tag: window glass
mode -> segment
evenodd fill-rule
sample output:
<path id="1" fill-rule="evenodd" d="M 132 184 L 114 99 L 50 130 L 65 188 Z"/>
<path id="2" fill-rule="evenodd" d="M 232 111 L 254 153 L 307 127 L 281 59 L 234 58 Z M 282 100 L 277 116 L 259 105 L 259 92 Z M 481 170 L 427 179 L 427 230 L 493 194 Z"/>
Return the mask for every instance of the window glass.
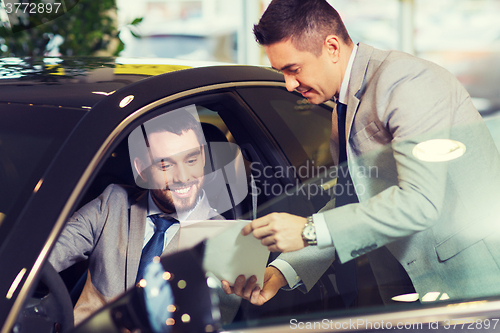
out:
<path id="1" fill-rule="evenodd" d="M 164 208 L 173 211 L 191 213 L 186 218 L 190 219 L 200 200 L 206 196 L 215 212 L 204 217 L 208 219 L 218 213 L 222 214 L 234 209 L 248 194 L 247 179 L 242 155 L 237 145 L 228 141 L 227 136 L 228 130 L 217 113 L 203 107 L 193 104 L 164 113 L 144 123 L 129 135 L 129 152 L 136 185 L 147 190 L 160 201 L 160 193 L 163 200 Z M 199 109 L 203 115 L 203 122 L 198 114 Z"/>
<path id="2" fill-rule="evenodd" d="M 221 98 L 210 96 L 160 107 L 148 113 L 147 118 L 136 124 L 109 157 L 96 176 L 83 200 L 84 204 L 68 222 L 49 259 L 58 272 L 62 270 L 68 287 L 72 292 L 73 302 L 77 302 L 85 284 L 88 272 L 98 275 L 109 270 L 112 264 L 127 259 L 118 256 L 107 263 L 113 251 L 106 251 L 106 256 L 100 258 L 104 244 L 109 243 L 114 248 L 121 243 L 120 234 L 113 231 L 113 223 L 107 222 L 102 228 L 86 226 L 100 222 L 80 217 L 95 215 L 89 213 L 93 206 L 93 200 L 109 193 L 109 184 L 123 184 L 128 191 L 140 198 L 147 194 L 147 209 L 162 209 L 171 197 L 176 210 L 194 204 L 177 216 L 183 229 L 177 241 L 178 249 L 183 249 L 217 233 L 225 222 L 208 222 L 206 216 L 198 218 L 206 223 L 195 237 L 187 236 L 197 222 L 189 219 L 196 212 L 205 196 L 210 209 L 217 210 L 208 217 L 224 217 L 226 221 L 263 215 L 272 211 L 286 211 L 306 216 L 313 212 L 309 199 L 300 195 L 286 196 L 272 195 L 263 191 L 262 186 L 278 184 L 283 188 L 283 178 L 263 179 L 254 173 L 255 186 L 260 188 L 258 193 L 252 190 L 251 178 L 252 170 L 251 163 L 258 160 L 265 169 L 275 153 L 267 147 L 255 145 L 253 139 L 242 124 L 243 115 L 252 113 L 228 94 L 221 94 Z M 292 133 L 295 147 L 281 135 L 287 151 L 300 158 L 303 163 L 312 162 L 330 166 L 328 147 L 319 145 L 329 141 L 331 122 L 331 108 L 311 106 L 295 95 L 280 90 L 284 98 L 274 98 L 270 106 L 278 116 L 281 129 Z M 298 314 L 304 311 L 323 311 L 332 295 L 338 298 L 327 278 L 305 296 L 299 289 L 292 291 L 281 291 L 273 302 L 257 308 L 245 302 L 240 303 L 231 298 L 221 297 L 222 323 L 243 324 L 250 320 L 268 318 L 282 314 Z M 181 121 L 171 116 L 179 112 L 193 117 L 197 130 L 203 131 L 203 138 L 186 137 L 192 130 L 184 130 Z M 202 174 L 195 160 L 201 158 L 197 148 L 191 144 L 184 148 L 185 140 L 176 141 L 179 137 L 202 143 L 205 167 Z M 191 185 L 203 178 L 203 195 L 198 196 L 201 200 L 190 201 Z M 133 146 L 141 146 L 146 153 L 144 161 L 151 157 L 152 163 L 139 166 Z M 93 249 L 87 248 L 88 242 L 75 241 L 75 229 L 77 234 L 100 238 Z M 149 196 L 154 190 L 159 195 L 167 185 L 172 194 L 164 196 L 165 201 L 157 200 L 156 194 L 151 197 L 157 207 L 151 206 Z M 262 267 L 276 256 L 271 254 L 255 238 L 247 238 L 257 242 L 258 249 L 265 252 Z M 312 135 L 300 135 L 301 124 L 305 122 L 308 134 L 316 133 L 316 137 L 309 141 L 302 138 Z M 181 185 L 181 168 L 185 174 L 195 175 L 186 186 Z M 117 287 L 99 284 L 94 287 L 114 293 Z M 235 259 L 229 264 L 243 266 L 250 265 L 247 260 Z M 255 258 L 259 250 L 238 253 Z M 86 258 L 85 253 L 92 253 L 82 269 L 81 260 Z M 166 239 L 173 244 L 172 236 L 167 229 Z M 154 228 L 146 228 L 145 235 L 152 235 Z M 107 276 L 96 276 L 96 281 L 106 281 Z M 93 235 L 86 230 L 99 230 L 100 235 Z M 143 175 L 149 175 L 154 182 L 148 183 Z M 125 273 L 114 270 L 113 277 Z M 67 246 L 72 248 L 73 255 L 68 255 Z M 149 240 L 138 240 L 144 247 Z M 178 284 L 171 284 L 175 294 Z M 76 313 L 77 323 L 82 320 Z M 158 145 L 162 147 L 161 151 L 156 149 Z M 120 205 L 115 203 L 114 210 Z"/>
<path id="3" fill-rule="evenodd" d="M 0 135 L 0 154 L 2 162 L 0 196 L 2 205 L 0 211 L 6 214 L 11 206 L 15 201 L 20 192 L 26 184 L 29 177 L 36 169 L 37 164 L 45 154 L 51 143 L 53 142 L 54 138 L 37 136 L 30 133 L 11 133 L 2 131 Z"/>
<path id="4" fill-rule="evenodd" d="M 318 165 L 328 166 L 332 164 L 329 148 L 329 140 L 331 132 L 331 111 L 327 109 L 317 106 L 308 103 L 306 99 L 299 99 L 295 101 L 283 100 L 271 100 L 270 104 L 293 133 L 306 153 L 310 161 Z M 281 138 L 282 145 L 286 145 L 285 140 Z"/>
<path id="5" fill-rule="evenodd" d="M 0 227 L 3 227 L 2 222 L 9 214 L 11 209 L 18 202 L 20 194 L 29 192 L 35 189 L 35 185 L 46 170 L 45 169 L 66 137 L 78 120 L 80 115 L 77 111 L 45 108 L 40 108 L 9 105 L 2 105 L 2 110 L 0 126 Z M 56 124 L 64 124 L 64 126 L 56 126 Z M 1 228 L 3 234 L 5 230 Z"/>
<path id="6" fill-rule="evenodd" d="M 102 166 L 82 200 L 83 205 L 69 219 L 51 254 L 49 260 L 56 270 L 61 272 L 71 293 L 74 304 L 78 301 L 86 283 L 91 283 L 86 278 L 88 274 L 96 277 L 95 287 L 99 290 L 106 290 L 107 295 L 120 295 L 135 284 L 135 272 L 133 282 L 127 281 L 128 271 L 121 263 L 129 262 L 126 248 L 136 246 L 136 254 L 141 257 L 141 250 L 151 239 L 155 229 L 154 220 L 148 217 L 144 223 L 134 212 L 141 211 L 145 215 L 163 214 L 178 220 L 165 231 L 165 251 L 173 252 L 196 245 L 222 228 L 224 220 L 232 220 L 249 210 L 247 199 L 248 189 L 245 162 L 226 124 L 219 115 L 219 109 L 224 109 L 223 103 L 211 102 L 206 105 L 195 103 L 184 103 L 180 106 L 164 106 L 150 112 L 147 120 L 143 121 L 129 133 L 122 133 L 124 137 Z M 122 232 L 132 232 L 125 227 L 129 209 L 131 225 L 140 225 L 145 227 L 136 232 L 144 234 L 144 238 L 126 238 Z M 114 203 L 102 211 L 100 202 L 105 197 Z M 204 221 L 200 232 L 190 232 L 196 223 Z M 83 314 L 77 310 L 75 314 L 76 322 L 81 323 Z M 89 307 L 95 311 L 101 307 L 92 303 Z M 182 234 L 179 230 L 181 226 L 188 228 Z M 125 194 L 129 200 L 120 200 Z M 111 213 L 102 213 L 109 208 Z"/>
<path id="7" fill-rule="evenodd" d="M 333 165 L 329 148 L 332 122 L 332 109 L 325 105 L 311 105 L 301 96 L 297 94 L 290 94 L 286 90 L 277 88 L 240 89 L 240 92 L 262 120 L 265 125 L 281 147 L 295 169 L 297 176 L 304 180 L 313 179 Z M 257 95 L 262 98 L 251 98 Z"/>

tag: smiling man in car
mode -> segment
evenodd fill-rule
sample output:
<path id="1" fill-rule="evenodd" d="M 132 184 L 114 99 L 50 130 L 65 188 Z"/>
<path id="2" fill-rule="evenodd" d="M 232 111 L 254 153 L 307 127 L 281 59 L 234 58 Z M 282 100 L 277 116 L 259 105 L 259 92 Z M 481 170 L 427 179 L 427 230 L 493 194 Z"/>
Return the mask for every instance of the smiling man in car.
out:
<path id="1" fill-rule="evenodd" d="M 133 286 L 141 280 L 145 268 L 152 260 L 156 256 L 176 251 L 179 237 L 179 221 L 192 220 L 223 219 L 210 205 L 203 189 L 204 177 L 205 155 L 204 151 L 205 139 L 199 120 L 195 119 L 194 112 L 188 108 L 172 111 L 148 121 L 135 129 L 129 136 L 129 152 L 137 185 L 149 190 L 145 190 L 113 184 L 109 185 L 99 197 L 82 207 L 71 217 L 50 256 L 50 261 L 57 271 L 61 271 L 77 262 L 88 259 L 89 265 L 86 283 L 75 307 L 75 323 L 78 324 L 92 313 Z"/>
<path id="2" fill-rule="evenodd" d="M 397 283 L 402 273 L 407 274 L 421 300 L 462 299 L 500 294 L 500 229 L 498 225 L 500 192 L 500 157 L 488 130 L 464 88 L 452 74 L 435 64 L 398 51 L 382 51 L 362 43 L 355 45 L 351 40 L 337 11 L 325 0 L 273 0 L 254 29 L 257 41 L 263 46 L 273 67 L 283 72 L 287 89 L 297 91 L 315 105 L 331 99 L 338 103 L 334 115 L 331 142 L 332 160 L 339 162 L 340 176 L 337 181 L 337 187 L 352 185 L 359 190 L 354 198 L 338 197 L 318 213 L 306 218 L 283 213 L 274 213 L 255 220 L 244 228 L 243 235 L 252 234 L 272 251 L 288 252 L 281 255 L 283 265 L 267 268 L 264 288 L 255 287 L 255 279 L 247 280 L 240 276 L 232 289 L 225 283 L 226 292 L 233 292 L 258 304 L 266 302 L 283 286 L 295 287 L 301 283 L 308 291 L 335 258 L 339 272 L 360 255 L 367 255 L 384 300 L 388 303 L 393 295 L 381 286 Z M 378 168 L 377 178 L 351 170 Z"/>

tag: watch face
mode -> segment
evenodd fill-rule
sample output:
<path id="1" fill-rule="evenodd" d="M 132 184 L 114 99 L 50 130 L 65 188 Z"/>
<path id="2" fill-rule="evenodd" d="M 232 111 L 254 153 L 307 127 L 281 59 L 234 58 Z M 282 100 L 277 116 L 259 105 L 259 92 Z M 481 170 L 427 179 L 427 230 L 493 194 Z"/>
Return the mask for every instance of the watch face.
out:
<path id="1" fill-rule="evenodd" d="M 312 240 L 316 239 L 316 235 L 314 226 L 308 225 L 303 230 L 303 234 L 304 238 Z"/>

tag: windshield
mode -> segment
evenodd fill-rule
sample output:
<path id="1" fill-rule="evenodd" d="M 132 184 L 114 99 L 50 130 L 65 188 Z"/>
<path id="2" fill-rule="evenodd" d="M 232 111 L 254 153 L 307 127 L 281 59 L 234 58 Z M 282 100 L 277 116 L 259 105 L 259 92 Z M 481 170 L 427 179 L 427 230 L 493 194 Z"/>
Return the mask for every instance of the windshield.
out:
<path id="1" fill-rule="evenodd" d="M 47 107 L 39 107 L 19 105 L 5 104 L 2 107 L 0 127 L 0 240 L 5 237 L 9 228 L 6 221 L 15 221 L 10 216 L 15 217 L 23 207 L 23 203 L 28 199 L 29 195 L 35 191 L 38 182 L 59 148 L 80 117 L 81 113 L 73 110 L 54 109 Z"/>

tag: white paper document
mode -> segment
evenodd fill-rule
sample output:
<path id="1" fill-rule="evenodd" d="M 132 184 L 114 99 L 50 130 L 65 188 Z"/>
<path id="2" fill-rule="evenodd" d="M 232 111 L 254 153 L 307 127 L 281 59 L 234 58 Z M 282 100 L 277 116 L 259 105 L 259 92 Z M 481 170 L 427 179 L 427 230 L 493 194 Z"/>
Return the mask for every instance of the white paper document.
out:
<path id="1" fill-rule="evenodd" d="M 180 233 L 179 238 L 178 251 L 186 250 L 193 247 L 205 239 L 209 239 L 219 234 L 228 228 L 236 224 L 239 221 L 229 220 L 198 220 L 194 221 L 193 220 L 189 221 L 181 221 Z"/>
<path id="2" fill-rule="evenodd" d="M 203 263 L 203 269 L 208 272 L 214 275 L 220 280 L 226 280 L 232 285 L 239 275 L 244 275 L 247 279 L 253 275 L 257 276 L 257 284 L 262 287 L 263 283 L 265 269 L 268 261 L 269 253 L 267 247 L 263 246 L 260 241 L 251 235 L 245 236 L 241 235 L 241 230 L 249 221 L 238 220 L 238 221 L 210 221 L 202 221 L 181 227 L 180 239 L 179 243 L 180 249 L 190 248 L 204 239 L 208 238 L 206 245 Z"/>

